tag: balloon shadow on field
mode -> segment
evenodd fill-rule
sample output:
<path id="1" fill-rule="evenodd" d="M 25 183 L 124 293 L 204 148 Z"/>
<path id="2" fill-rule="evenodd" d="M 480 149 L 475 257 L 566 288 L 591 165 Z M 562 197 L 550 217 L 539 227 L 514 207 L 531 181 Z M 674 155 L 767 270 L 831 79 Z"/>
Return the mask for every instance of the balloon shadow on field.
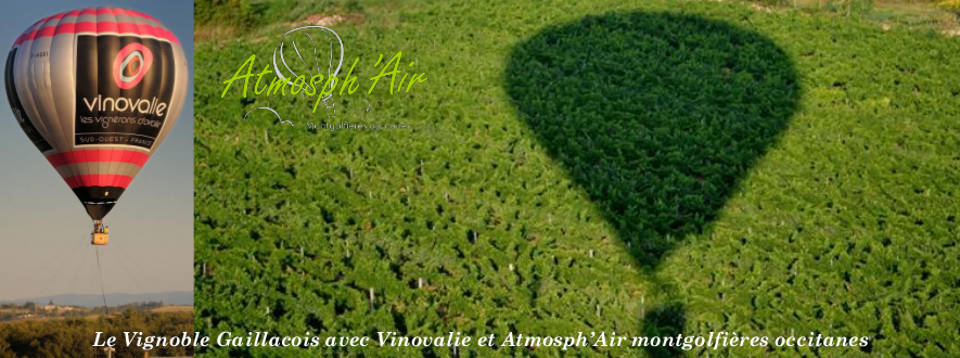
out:
<path id="1" fill-rule="evenodd" d="M 616 229 L 639 267 L 646 272 L 655 272 L 663 258 L 687 236 L 703 233 L 753 164 L 781 134 L 795 110 L 800 92 L 791 59 L 775 44 L 761 35 L 723 22 L 679 14 L 631 12 L 586 17 L 575 22 L 547 28 L 513 48 L 505 74 L 506 90 L 519 114 L 555 161 L 559 162 Z M 684 312 L 682 305 L 666 302 L 662 308 L 646 314 L 643 334 L 672 335 L 683 332 Z M 681 353 L 676 349 L 649 350 L 654 356 L 669 356 Z M 672 291 L 662 283 L 660 289 Z"/>

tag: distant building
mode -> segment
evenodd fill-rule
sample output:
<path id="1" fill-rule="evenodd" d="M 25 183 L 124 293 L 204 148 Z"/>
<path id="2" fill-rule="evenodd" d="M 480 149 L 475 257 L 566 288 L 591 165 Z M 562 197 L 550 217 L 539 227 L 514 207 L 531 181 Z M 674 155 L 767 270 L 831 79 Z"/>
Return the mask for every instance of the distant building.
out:
<path id="1" fill-rule="evenodd" d="M 57 313 L 68 312 L 74 310 L 74 306 L 59 306 L 55 304 L 51 303 L 50 304 L 39 307 L 44 311 L 48 312 Z"/>

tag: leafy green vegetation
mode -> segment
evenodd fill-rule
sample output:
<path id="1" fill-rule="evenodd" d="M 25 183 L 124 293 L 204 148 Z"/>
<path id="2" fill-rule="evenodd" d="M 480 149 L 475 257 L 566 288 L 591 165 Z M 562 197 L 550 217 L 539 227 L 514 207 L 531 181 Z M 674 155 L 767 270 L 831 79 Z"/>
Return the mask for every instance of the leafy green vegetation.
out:
<path id="1" fill-rule="evenodd" d="M 207 39 L 196 44 L 196 236 L 196 328 L 203 332 L 266 330 L 278 334 L 373 334 L 378 330 L 430 336 L 456 329 L 469 336 L 512 331 L 543 335 L 603 330 L 634 335 L 736 331 L 741 334 L 871 336 L 871 345 L 861 348 L 768 348 L 774 352 L 845 356 L 863 354 L 950 356 L 960 354 L 960 334 L 952 320 L 960 311 L 959 154 L 960 42 L 927 30 L 884 29 L 862 21 L 790 10 L 762 11 L 743 4 L 651 1 L 629 4 L 613 0 L 556 4 L 477 1 L 355 5 L 364 17 L 331 25 L 344 40 L 347 61 L 360 57 L 359 78 L 374 76 L 377 57 L 401 51 L 428 80 L 412 93 L 335 96 L 336 112 L 311 114 L 312 97 L 275 96 L 241 99 L 237 89 L 220 98 L 224 83 L 252 53 L 263 68 L 288 23 L 238 28 L 232 37 Z M 307 122 L 404 123 L 411 129 L 381 131 L 306 129 Z M 208 356 L 313 356 L 315 350 L 231 348 L 205 350 Z M 501 347 L 497 350 L 467 349 L 464 355 L 561 355 L 560 350 Z M 397 350 L 349 349 L 365 356 L 417 355 L 450 356 L 449 349 Z M 765 355 L 769 349 L 744 347 L 713 352 L 696 349 L 686 354 Z M 256 106 L 270 106 L 295 126 L 284 125 L 265 111 L 243 115 Z M 581 355 L 623 355 L 627 348 L 577 350 Z M 653 350 L 647 356 L 683 353 Z M 316 14 L 291 12 L 302 19 Z"/>

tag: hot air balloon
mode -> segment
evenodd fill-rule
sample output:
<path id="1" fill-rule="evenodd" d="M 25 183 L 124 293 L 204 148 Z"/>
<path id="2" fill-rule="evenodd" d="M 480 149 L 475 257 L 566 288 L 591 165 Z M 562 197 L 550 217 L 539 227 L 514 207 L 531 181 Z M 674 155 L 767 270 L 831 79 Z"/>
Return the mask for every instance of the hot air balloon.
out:
<path id="1" fill-rule="evenodd" d="M 5 88 L 12 110 L 23 131 L 69 186 L 95 223 L 91 239 L 93 245 L 106 245 L 109 231 L 102 221 L 175 124 L 184 102 L 188 81 L 186 58 L 177 38 L 156 19 L 141 12 L 119 8 L 87 8 L 60 13 L 39 20 L 18 37 L 8 55 L 5 67 Z"/>

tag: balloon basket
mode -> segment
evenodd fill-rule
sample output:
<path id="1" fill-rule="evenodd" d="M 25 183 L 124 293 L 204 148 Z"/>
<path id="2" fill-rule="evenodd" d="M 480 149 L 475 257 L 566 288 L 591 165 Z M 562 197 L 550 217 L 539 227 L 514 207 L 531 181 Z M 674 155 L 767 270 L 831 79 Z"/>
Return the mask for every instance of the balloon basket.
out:
<path id="1" fill-rule="evenodd" d="M 107 245 L 109 240 L 108 235 L 109 234 L 101 233 L 93 233 L 92 235 L 92 239 L 91 244 L 94 245 Z"/>
<path id="2" fill-rule="evenodd" d="M 109 240 L 109 230 L 106 225 L 103 224 L 101 220 L 96 220 L 94 223 L 94 228 L 91 234 L 91 244 L 100 246 L 107 245 Z"/>

